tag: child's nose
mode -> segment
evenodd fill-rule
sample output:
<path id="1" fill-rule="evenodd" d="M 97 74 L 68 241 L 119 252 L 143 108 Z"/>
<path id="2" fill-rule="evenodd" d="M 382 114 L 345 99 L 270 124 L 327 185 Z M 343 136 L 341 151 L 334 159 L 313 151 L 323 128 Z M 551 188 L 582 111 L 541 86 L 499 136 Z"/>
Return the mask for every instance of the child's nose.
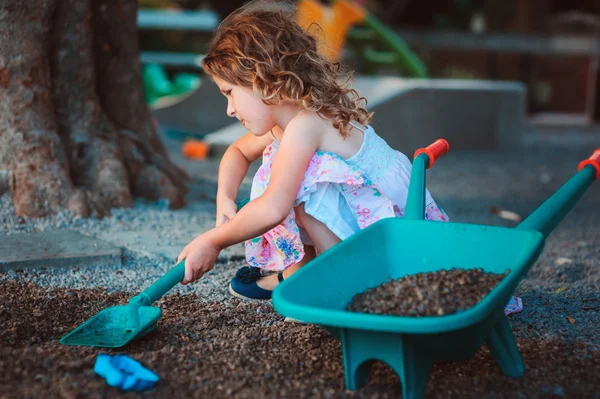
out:
<path id="1" fill-rule="evenodd" d="M 230 117 L 234 117 L 235 115 L 235 111 L 229 100 L 227 108 L 227 115 Z"/>

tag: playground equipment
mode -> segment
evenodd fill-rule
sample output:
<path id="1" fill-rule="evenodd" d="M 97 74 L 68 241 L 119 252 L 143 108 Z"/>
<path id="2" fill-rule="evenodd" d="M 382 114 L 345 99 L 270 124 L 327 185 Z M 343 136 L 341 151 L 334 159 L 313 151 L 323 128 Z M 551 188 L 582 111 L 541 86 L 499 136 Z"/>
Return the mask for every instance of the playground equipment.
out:
<path id="1" fill-rule="evenodd" d="M 595 179 L 600 178 L 600 148 L 589 159 L 580 163 L 578 172 L 515 229 L 458 223 L 443 223 L 423 220 L 425 192 L 425 168 L 431 166 L 440 153 L 417 150 L 414 158 L 405 217 L 384 219 L 355 234 L 319 256 L 280 284 L 273 294 L 273 304 L 276 311 L 285 316 L 322 326 L 341 339 L 346 389 L 355 390 L 366 382 L 370 366 L 375 359 L 386 362 L 400 377 L 403 398 L 419 398 L 423 395 L 433 362 L 437 360 L 460 360 L 472 357 L 485 342 L 503 374 L 518 378 L 524 374 L 524 366 L 504 310 L 518 284 L 526 275 L 541 254 L 546 238 L 575 204 Z M 344 309 L 355 295 L 392 279 L 424 272 L 432 272 L 453 267 L 467 269 L 482 268 L 485 272 L 502 273 L 509 269 L 508 275 L 475 306 L 456 314 L 431 317 L 406 317 L 349 312 Z"/>
<path id="2" fill-rule="evenodd" d="M 200 70 L 202 55 L 179 53 L 165 53 L 146 51 L 140 54 L 144 64 L 143 71 L 143 81 L 146 100 L 161 128 L 169 137 L 180 139 L 187 139 L 191 137 L 202 140 L 207 134 L 219 131 L 232 123 L 230 118 L 224 112 L 226 100 L 222 98 L 216 85 L 208 79 L 203 79 L 194 73 L 181 73 L 174 76 L 172 80 L 168 78 L 163 65 L 169 65 Z M 298 22 L 307 29 L 313 21 L 319 23 L 324 33 L 319 46 L 327 58 L 336 59 L 340 56 L 348 36 L 353 37 L 354 25 L 364 25 L 365 29 L 361 29 L 362 40 L 352 39 L 351 43 L 365 59 L 365 65 L 370 68 L 378 64 L 384 63 L 397 65 L 410 76 L 423 77 L 427 76 L 427 69 L 419 59 L 397 35 L 357 2 L 345 0 L 336 0 L 329 6 L 325 6 L 315 0 L 301 0 L 298 4 Z M 172 12 L 149 10 L 140 10 L 138 18 L 139 28 L 143 30 L 159 29 L 197 31 L 207 31 L 216 27 L 218 22 L 214 13 L 205 13 Z M 182 150 L 185 155 L 193 159 L 204 159 L 207 155 L 206 146 L 196 140 L 187 144 Z M 384 53 L 375 49 L 373 43 L 379 47 L 386 46 L 392 51 Z M 374 97 L 369 97 L 370 103 L 374 103 Z"/>
<path id="3" fill-rule="evenodd" d="M 371 124 L 392 147 L 409 154 L 440 136 L 446 137 L 456 149 L 510 150 L 520 145 L 526 116 L 526 87 L 516 82 L 471 81 L 428 79 L 408 79 L 392 77 L 358 75 L 351 86 L 369 100 L 369 110 L 376 113 Z M 188 140 L 182 147 L 183 154 L 192 159 L 219 156 L 233 142 L 247 132 L 241 125 L 237 126 L 226 114 L 226 99 L 222 97 L 217 86 L 209 79 L 201 79 L 199 86 L 179 95 L 171 95 L 165 72 L 150 70 L 144 73 L 145 87 L 157 86 L 149 91 L 148 97 L 152 105 L 153 116 L 159 123 L 162 133 L 174 139 Z M 394 32 L 355 2 L 335 0 L 328 8 L 315 0 L 307 0 L 298 2 L 298 16 L 300 24 L 305 27 L 313 21 L 322 23 L 326 38 L 333 38 L 336 45 L 327 45 L 330 49 L 337 46 L 336 54 L 340 54 L 346 40 L 362 56 L 366 70 L 373 70 L 378 64 L 398 65 L 410 76 L 427 77 L 427 69 L 418 58 Z M 165 13 L 161 28 L 178 29 L 179 13 Z M 199 69 L 201 56 L 194 55 L 188 59 L 190 64 Z M 184 28 L 191 31 L 195 25 L 189 22 Z M 152 25 L 147 21 L 143 29 L 149 29 Z M 157 75 L 156 83 L 147 81 Z M 383 51 L 386 46 L 395 51 Z M 474 106 L 479 110 L 475 113 L 471 112 Z"/>
<path id="4" fill-rule="evenodd" d="M 152 108 L 159 106 L 164 106 L 165 100 L 171 103 L 180 101 L 193 90 L 198 89 L 201 83 L 200 75 L 188 73 L 180 73 L 175 75 L 173 81 L 169 80 L 166 71 L 161 65 L 155 64 L 148 64 L 143 67 L 142 72 L 143 86 L 146 103 Z"/>
<path id="5" fill-rule="evenodd" d="M 339 59 L 349 33 L 353 44 L 368 66 L 381 64 L 396 65 L 411 76 L 420 77 L 427 77 L 427 68 L 402 40 L 398 35 L 358 3 L 347 0 L 336 0 L 330 7 L 321 4 L 316 0 L 301 0 L 298 4 L 298 23 L 310 31 L 311 24 L 318 23 L 323 33 L 319 45 L 319 49 L 325 57 L 332 61 Z M 175 76 L 173 82 L 169 80 L 163 66 L 156 63 L 146 63 L 142 72 L 146 101 L 152 107 L 160 107 L 181 101 L 186 93 L 199 88 L 200 78 L 198 74 L 182 73 Z M 196 24 L 198 30 L 204 31 L 217 26 L 215 13 L 167 12 L 148 10 L 140 10 L 138 18 L 139 29 L 162 29 L 193 30 Z M 171 58 L 185 59 L 190 65 L 199 66 L 202 56 L 182 57 L 186 54 L 174 53 L 161 53 L 145 52 L 141 58 L 156 58 L 159 54 L 165 61 Z M 376 51 L 370 44 L 376 42 L 389 48 L 389 52 Z M 366 27 L 353 33 L 352 27 L 357 24 L 362 24 Z"/>
<path id="6" fill-rule="evenodd" d="M 158 121 L 163 131 L 170 137 L 183 139 L 189 137 L 201 138 L 234 122 L 226 113 L 227 100 L 222 95 L 217 85 L 210 79 L 202 77 L 198 87 L 182 94 L 172 97 L 164 97 L 155 103 L 152 110 L 153 117 Z"/>
<path id="7" fill-rule="evenodd" d="M 318 46 L 319 52 L 329 60 L 334 61 L 339 59 L 346 40 L 348 32 L 353 25 L 364 21 L 367 14 L 367 11 L 356 3 L 348 1 L 334 1 L 330 7 L 323 5 L 316 0 L 302 0 L 298 2 L 297 19 L 298 24 L 315 35 L 319 39 Z M 315 23 L 318 24 L 322 32 L 314 32 L 311 25 Z"/>
<path id="8" fill-rule="evenodd" d="M 376 17 L 356 2 L 345 0 L 335 0 L 330 7 L 322 5 L 316 0 L 301 0 L 298 4 L 298 23 L 303 27 L 310 30 L 312 23 L 316 22 L 322 28 L 324 37 L 319 43 L 320 52 L 331 61 L 338 60 L 348 37 L 355 42 L 355 47 L 359 52 L 359 56 L 364 58 L 371 66 L 380 64 L 395 65 L 410 76 L 422 78 L 427 77 L 428 73 L 426 67 L 416 54 L 411 51 L 404 41 L 387 26 Z M 386 47 L 389 51 L 383 52 L 376 50 L 371 46 L 375 41 L 380 46 Z M 350 29 L 356 24 L 362 24 L 365 28 L 358 30 Z"/>

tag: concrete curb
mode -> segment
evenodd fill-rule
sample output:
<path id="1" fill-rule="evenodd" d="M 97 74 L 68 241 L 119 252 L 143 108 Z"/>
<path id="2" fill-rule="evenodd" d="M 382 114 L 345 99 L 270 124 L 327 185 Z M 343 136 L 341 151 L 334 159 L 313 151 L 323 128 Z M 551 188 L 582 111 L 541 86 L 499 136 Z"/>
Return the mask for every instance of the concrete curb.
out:
<path id="1" fill-rule="evenodd" d="M 0 237 L 0 272 L 29 268 L 52 267 L 70 267 L 74 266 L 89 267 L 101 266 L 106 267 L 121 267 L 121 248 L 104 241 L 84 235 L 72 230 L 53 231 L 15 234 Z"/>

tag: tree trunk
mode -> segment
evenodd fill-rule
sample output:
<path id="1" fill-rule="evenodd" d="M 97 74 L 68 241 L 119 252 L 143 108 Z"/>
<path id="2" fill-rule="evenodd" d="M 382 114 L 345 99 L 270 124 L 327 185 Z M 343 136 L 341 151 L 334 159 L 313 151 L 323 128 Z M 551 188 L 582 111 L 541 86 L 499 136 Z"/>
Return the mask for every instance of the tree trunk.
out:
<path id="1" fill-rule="evenodd" d="M 111 207 L 131 206 L 133 194 L 151 199 L 168 198 L 172 207 L 183 207 L 187 176 L 171 163 L 152 123 L 151 115 L 143 99 L 136 25 L 137 5 L 135 0 L 43 0 L 36 2 L 13 0 L 4 0 L 0 12 L 0 167 L 10 178 L 9 184 L 17 215 L 35 217 L 67 207 L 80 216 L 108 214 Z"/>
<path id="2" fill-rule="evenodd" d="M 144 101 L 137 35 L 137 0 L 96 0 L 94 9 L 95 53 L 99 77 L 100 97 L 106 113 L 120 130 L 124 153 L 128 166 L 134 194 L 150 198 L 167 197 L 176 208 L 184 204 L 183 195 L 185 191 L 184 181 L 186 176 L 169 161 L 164 147 L 155 131 L 150 112 Z"/>

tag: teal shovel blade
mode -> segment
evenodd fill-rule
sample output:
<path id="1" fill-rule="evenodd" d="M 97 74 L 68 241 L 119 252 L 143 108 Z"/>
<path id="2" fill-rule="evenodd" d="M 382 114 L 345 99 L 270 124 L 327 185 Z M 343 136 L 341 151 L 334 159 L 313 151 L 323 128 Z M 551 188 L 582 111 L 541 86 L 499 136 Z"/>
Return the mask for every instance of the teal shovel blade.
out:
<path id="1" fill-rule="evenodd" d="M 123 346 L 132 340 L 150 332 L 156 328 L 156 323 L 162 315 L 161 308 L 149 306 L 161 297 L 184 278 L 185 266 L 185 260 L 182 260 L 143 292 L 131 298 L 127 306 L 114 306 L 103 310 L 63 337 L 59 342 L 65 345 L 86 346 L 114 348 Z"/>
<path id="2" fill-rule="evenodd" d="M 139 323 L 136 325 L 131 313 L 136 310 L 130 306 L 114 306 L 103 310 L 83 323 L 75 329 L 63 337 L 59 342 L 64 345 L 77 346 L 87 346 L 111 348 L 122 347 L 134 339 L 153 331 L 156 327 L 156 323 L 163 313 L 160 308 L 152 306 L 141 306 L 138 310 Z"/>

